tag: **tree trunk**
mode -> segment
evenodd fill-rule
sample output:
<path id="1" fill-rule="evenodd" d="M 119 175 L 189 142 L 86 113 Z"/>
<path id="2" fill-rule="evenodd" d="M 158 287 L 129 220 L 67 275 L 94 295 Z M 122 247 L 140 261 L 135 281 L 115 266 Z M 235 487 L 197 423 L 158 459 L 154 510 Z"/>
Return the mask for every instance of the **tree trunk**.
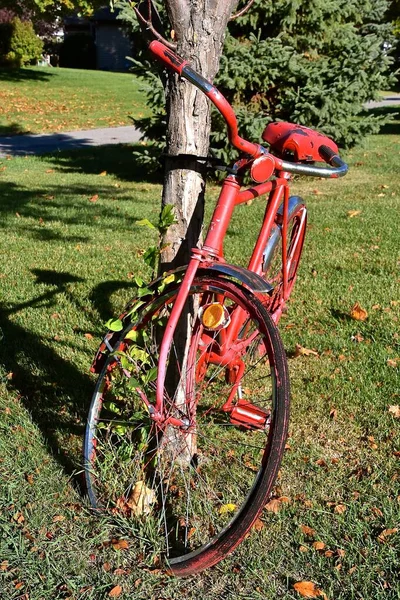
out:
<path id="1" fill-rule="evenodd" d="M 201 237 L 204 212 L 205 174 L 205 163 L 197 161 L 197 157 L 206 157 L 208 152 L 211 119 L 210 102 L 199 90 L 190 83 L 169 72 L 166 89 L 167 111 L 167 154 L 162 205 L 173 204 L 177 223 L 170 227 L 162 241 L 163 250 L 161 256 L 160 273 L 188 263 L 191 249 L 197 246 Z M 165 0 L 177 44 L 177 53 L 189 62 L 193 68 L 211 82 L 218 70 L 226 25 L 237 0 Z M 177 409 L 184 408 L 186 400 L 186 377 L 181 375 L 185 370 L 190 339 L 191 324 L 195 307 L 187 306 L 175 332 L 174 339 L 177 363 L 182 367 L 177 368 L 172 357 L 165 385 Z M 197 453 L 197 437 L 195 433 L 185 434 L 170 426 L 164 434 L 165 451 L 170 454 L 171 460 L 179 463 L 183 466 L 188 466 Z"/>
<path id="2" fill-rule="evenodd" d="M 188 263 L 191 248 L 197 246 L 201 235 L 204 212 L 205 170 L 204 164 L 197 161 L 195 157 L 204 157 L 208 154 L 210 127 L 210 102 L 201 92 L 190 83 L 169 72 L 166 90 L 167 110 L 167 154 L 162 204 L 174 204 L 176 224 L 170 227 L 163 240 L 164 250 L 161 257 L 161 272 Z M 177 53 L 190 62 L 193 68 L 206 78 L 212 81 L 218 69 L 226 25 L 238 0 L 166 0 L 167 9 L 177 44 Z M 193 158 L 169 158 L 183 155 L 193 155 Z"/>

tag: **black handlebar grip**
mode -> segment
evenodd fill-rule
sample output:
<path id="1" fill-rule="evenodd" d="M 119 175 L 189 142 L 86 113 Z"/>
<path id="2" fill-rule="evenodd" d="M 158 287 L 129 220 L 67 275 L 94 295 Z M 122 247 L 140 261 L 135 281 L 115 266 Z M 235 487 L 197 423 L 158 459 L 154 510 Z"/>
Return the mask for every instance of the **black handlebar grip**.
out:
<path id="1" fill-rule="evenodd" d="M 318 150 L 318 151 L 320 155 L 326 163 L 331 164 L 331 162 L 333 158 L 338 156 L 336 152 L 329 147 L 325 145 L 321 145 Z"/>

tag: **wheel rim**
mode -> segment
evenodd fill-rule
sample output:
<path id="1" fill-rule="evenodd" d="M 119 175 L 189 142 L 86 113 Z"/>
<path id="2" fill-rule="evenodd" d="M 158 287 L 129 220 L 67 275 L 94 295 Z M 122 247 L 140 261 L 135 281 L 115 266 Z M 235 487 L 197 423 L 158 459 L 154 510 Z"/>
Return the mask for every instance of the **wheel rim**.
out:
<path id="1" fill-rule="evenodd" d="M 166 397 L 166 414 L 185 415 L 194 424 L 188 432 L 169 427 L 161 428 L 151 420 L 144 406 L 132 391 L 131 378 L 138 378 L 137 366 L 146 374 L 157 365 L 158 332 L 156 327 L 143 347 L 152 355 L 147 367 L 137 360 L 128 378 L 126 362 L 120 359 L 131 354 L 132 340 L 125 340 L 133 330 L 137 337 L 151 329 L 153 322 L 160 318 L 165 319 L 174 299 L 174 294 L 147 308 L 140 320 L 126 329 L 123 335 L 124 342 L 118 346 L 120 354 L 109 359 L 100 378 L 91 407 L 85 447 L 88 489 L 92 504 L 126 517 L 132 530 L 144 540 L 149 557 L 162 556 L 172 565 L 197 557 L 228 531 L 246 508 L 246 501 L 258 485 L 267 463 L 265 452 L 274 424 L 276 386 L 274 356 L 267 330 L 259 333 L 260 323 L 255 308 L 246 306 L 244 296 L 233 291 L 236 287 L 207 284 L 191 296 L 196 307 L 212 298 L 222 298 L 231 315 L 239 307 L 246 310 L 246 319 L 230 363 L 225 355 L 223 363 L 209 364 L 201 376 L 196 375 L 197 366 L 206 353 L 209 357 L 221 344 L 223 333 L 205 331 L 198 318 L 196 311 L 185 364 L 176 369 L 185 400 L 184 405 L 180 406 L 177 392 Z M 228 373 L 237 360 L 245 362 L 245 373 L 241 380 L 241 389 L 235 393 L 235 403 L 240 395 L 268 413 L 265 430 L 248 428 L 232 424 L 230 414 L 221 409 L 234 385 Z M 174 371 L 177 364 L 176 355 L 180 352 L 174 344 L 169 358 Z M 150 376 L 146 392 L 150 398 L 154 387 L 154 380 Z"/>

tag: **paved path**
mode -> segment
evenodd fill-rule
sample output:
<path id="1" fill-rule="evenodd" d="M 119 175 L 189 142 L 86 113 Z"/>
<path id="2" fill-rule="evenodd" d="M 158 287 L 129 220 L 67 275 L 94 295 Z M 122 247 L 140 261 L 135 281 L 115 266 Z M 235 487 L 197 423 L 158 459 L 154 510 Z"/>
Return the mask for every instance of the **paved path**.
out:
<path id="1" fill-rule="evenodd" d="M 132 126 L 123 126 L 125 127 L 97 129 L 50 134 L 24 135 L 20 135 L 0 137 L 0 158 L 8 155 L 21 156 L 25 155 L 42 154 L 60 150 L 112 144 L 131 143 L 138 141 L 141 136 L 141 132 Z M 394 94 L 381 100 L 367 103 L 365 108 L 372 108 L 388 106 L 400 106 L 400 94 Z"/>
<path id="2" fill-rule="evenodd" d="M 0 157 L 8 155 L 20 156 L 47 153 L 61 150 L 111 144 L 130 143 L 138 141 L 142 133 L 132 126 L 125 126 L 123 127 L 97 129 L 50 134 L 23 135 L 19 135 L 0 137 Z"/>
<path id="3" fill-rule="evenodd" d="M 399 106 L 400 108 L 400 94 L 394 94 L 390 96 L 388 96 L 378 101 L 372 101 L 365 104 L 366 109 L 373 108 L 389 106 Z"/>

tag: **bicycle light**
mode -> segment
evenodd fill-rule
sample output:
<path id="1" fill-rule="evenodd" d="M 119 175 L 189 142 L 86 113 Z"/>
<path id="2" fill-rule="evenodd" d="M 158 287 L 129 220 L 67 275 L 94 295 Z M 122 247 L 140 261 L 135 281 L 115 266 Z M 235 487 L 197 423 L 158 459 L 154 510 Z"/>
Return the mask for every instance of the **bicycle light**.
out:
<path id="1" fill-rule="evenodd" d="M 200 308 L 199 315 L 201 322 L 206 329 L 213 330 L 219 330 L 224 328 L 228 326 L 230 322 L 229 314 L 226 308 L 223 304 L 216 302 L 204 306 Z"/>

